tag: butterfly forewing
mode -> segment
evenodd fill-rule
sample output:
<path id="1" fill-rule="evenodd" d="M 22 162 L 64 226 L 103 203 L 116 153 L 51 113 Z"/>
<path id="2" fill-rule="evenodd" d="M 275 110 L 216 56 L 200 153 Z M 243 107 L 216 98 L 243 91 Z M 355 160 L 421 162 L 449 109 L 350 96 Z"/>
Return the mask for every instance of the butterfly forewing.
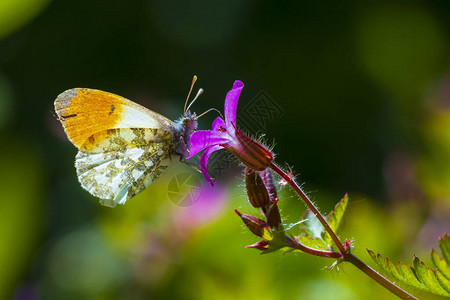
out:
<path id="1" fill-rule="evenodd" d="M 147 109 L 129 100 L 114 94 L 94 89 L 77 88 L 66 91 L 60 94 L 55 101 L 55 110 L 69 139 L 80 151 L 84 143 L 93 135 L 110 129 L 119 128 L 149 128 L 160 129 L 164 131 L 171 131 L 173 126 L 173 122 L 161 115 Z"/>

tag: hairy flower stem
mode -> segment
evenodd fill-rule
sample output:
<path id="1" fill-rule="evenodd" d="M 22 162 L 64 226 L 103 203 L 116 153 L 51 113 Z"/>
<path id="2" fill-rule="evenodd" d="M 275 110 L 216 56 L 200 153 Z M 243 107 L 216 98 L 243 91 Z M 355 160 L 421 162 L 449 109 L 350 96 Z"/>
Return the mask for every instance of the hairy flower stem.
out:
<path id="1" fill-rule="evenodd" d="M 342 260 L 351 263 L 367 275 L 391 292 L 402 299 L 417 299 L 384 277 L 360 260 L 349 251 L 350 249 L 344 246 L 338 238 L 327 222 L 309 198 L 293 179 L 293 178 L 272 162 L 269 167 L 282 177 L 299 195 L 325 228 L 326 232 L 330 235 L 340 252 L 339 255 Z M 336 255 L 337 252 L 321 253 L 315 253 L 306 247 L 302 245 L 296 248 L 312 255 L 332 257 Z M 332 254 L 332 256 L 328 255 Z"/>
<path id="2" fill-rule="evenodd" d="M 314 214 L 323 226 L 332 239 L 335 244 L 343 256 L 346 252 L 347 254 L 347 250 L 340 241 L 323 216 L 321 214 L 316 207 L 309 198 L 302 190 L 293 179 L 292 177 L 287 174 L 275 164 L 271 163 L 269 167 L 278 174 L 296 191 L 306 204 L 308 207 Z"/>
<path id="3" fill-rule="evenodd" d="M 342 259 L 343 255 L 339 252 L 330 251 L 314 249 L 306 246 L 297 241 L 296 241 L 292 238 L 286 236 L 287 244 L 287 245 L 293 249 L 299 250 L 306 253 L 316 256 L 325 257 L 329 258 Z"/>

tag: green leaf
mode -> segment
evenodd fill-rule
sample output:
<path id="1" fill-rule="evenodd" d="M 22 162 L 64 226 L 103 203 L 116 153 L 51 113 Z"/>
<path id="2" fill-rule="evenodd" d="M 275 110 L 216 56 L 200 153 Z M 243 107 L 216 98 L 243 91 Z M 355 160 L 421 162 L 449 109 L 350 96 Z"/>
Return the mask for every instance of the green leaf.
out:
<path id="1" fill-rule="evenodd" d="M 414 268 L 416 271 L 416 275 L 420 282 L 425 286 L 433 293 L 440 295 L 444 295 L 448 293 L 443 289 L 439 283 L 439 281 L 437 280 L 435 272 L 431 269 L 426 267 L 426 266 L 418 257 L 414 256 L 413 262 L 414 266 Z"/>
<path id="2" fill-rule="evenodd" d="M 448 234 L 446 234 L 442 236 L 439 241 L 439 246 L 441 250 L 443 256 L 447 264 L 450 265 L 450 235 Z"/>
<path id="3" fill-rule="evenodd" d="M 263 238 L 268 240 L 269 244 L 266 250 L 263 251 L 262 254 L 266 254 L 283 248 L 287 246 L 286 241 L 286 236 L 284 231 L 282 230 L 272 230 L 264 228 L 264 231 Z"/>
<path id="4" fill-rule="evenodd" d="M 450 280 L 450 266 L 445 260 L 441 258 L 437 252 L 433 249 L 432 248 L 431 257 L 432 262 L 444 277 L 448 280 Z"/>
<path id="5" fill-rule="evenodd" d="M 270 227 L 267 227 L 263 228 L 263 233 L 261 237 L 266 240 L 270 241 L 272 240 L 274 235 L 273 234 L 272 229 L 271 231 Z"/>
<path id="6" fill-rule="evenodd" d="M 450 293 L 450 280 L 449 280 L 443 275 L 442 274 L 439 270 L 436 270 L 436 277 L 442 287 L 449 293 Z"/>
<path id="7" fill-rule="evenodd" d="M 398 269 L 402 279 L 399 280 L 404 280 L 405 283 L 410 285 L 419 289 L 426 290 L 422 284 L 419 281 L 415 275 L 413 268 L 401 262 L 399 262 L 397 266 L 397 270 Z"/>
<path id="8" fill-rule="evenodd" d="M 348 203 L 348 194 L 346 193 L 344 197 L 337 203 L 334 209 L 330 213 L 327 217 L 328 224 L 329 224 L 332 230 L 336 233 L 338 229 L 342 219 Z M 331 247 L 334 243 L 331 237 L 328 233 L 324 232 L 324 239 L 326 243 L 327 244 Z"/>
<path id="9" fill-rule="evenodd" d="M 309 210 L 308 209 L 302 219 L 306 221 L 304 222 L 303 222 L 301 227 L 305 233 L 307 235 L 314 238 L 320 238 L 322 237 L 322 233 L 324 229 L 322 225 L 313 212 Z"/>
<path id="10" fill-rule="evenodd" d="M 299 237 L 299 242 L 309 247 L 320 250 L 331 250 L 334 243 L 330 236 L 325 230 L 323 226 L 313 212 L 307 209 L 303 217 L 304 222 L 302 223 L 301 228 L 305 234 Z M 325 217 L 331 229 L 335 232 L 338 230 L 340 224 L 346 208 L 348 203 L 348 194 L 345 194 L 341 201 L 336 204 L 335 209 L 331 211 L 329 215 Z"/>
<path id="11" fill-rule="evenodd" d="M 438 270 L 436 271 L 426 267 L 424 263 L 414 255 L 413 263 L 414 267 L 400 262 L 398 264 L 394 264 L 389 258 L 384 258 L 378 253 L 376 256 L 372 250 L 366 249 L 372 258 L 383 270 L 391 275 L 396 279 L 403 283 L 421 290 L 443 296 L 450 296 L 448 281 Z"/>
<path id="12" fill-rule="evenodd" d="M 299 242 L 305 246 L 315 249 L 322 250 L 329 250 L 329 248 L 327 244 L 325 244 L 324 240 L 320 238 L 316 238 L 308 236 L 302 235 L 299 238 Z"/>
<path id="13" fill-rule="evenodd" d="M 439 245 L 442 252 L 444 258 L 441 258 L 437 252 L 432 248 L 431 255 L 431 259 L 437 270 L 435 270 L 436 278 L 442 288 L 446 290 L 447 293 L 450 293 L 450 265 L 448 261 L 449 252 L 450 244 L 450 239 L 448 234 L 446 234 L 440 238 Z"/>
<path id="14" fill-rule="evenodd" d="M 387 259 L 386 260 L 386 264 L 390 271 L 393 276 L 397 279 L 401 280 L 403 277 L 403 276 L 396 267 L 394 263 L 391 260 Z"/>

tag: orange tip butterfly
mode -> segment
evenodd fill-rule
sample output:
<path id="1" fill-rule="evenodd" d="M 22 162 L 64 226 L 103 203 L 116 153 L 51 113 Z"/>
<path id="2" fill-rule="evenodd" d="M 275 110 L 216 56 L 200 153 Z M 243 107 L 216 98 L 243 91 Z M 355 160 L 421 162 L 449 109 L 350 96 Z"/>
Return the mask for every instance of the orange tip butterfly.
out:
<path id="1" fill-rule="evenodd" d="M 114 208 L 117 204 L 123 204 L 129 199 L 144 190 L 166 170 L 175 157 L 183 161 L 188 155 L 190 145 L 189 140 L 191 135 L 197 127 L 197 117 L 195 113 L 190 113 L 189 109 L 192 104 L 202 92 L 202 88 L 186 109 L 186 105 L 197 77 L 194 76 L 186 101 L 183 115 L 180 119 L 173 121 L 140 105 L 122 97 L 114 94 L 98 90 L 85 88 L 77 88 L 66 90 L 57 97 L 54 103 L 57 116 L 63 127 L 68 138 L 79 150 L 74 161 L 79 181 L 84 189 L 100 199 L 100 204 Z"/>

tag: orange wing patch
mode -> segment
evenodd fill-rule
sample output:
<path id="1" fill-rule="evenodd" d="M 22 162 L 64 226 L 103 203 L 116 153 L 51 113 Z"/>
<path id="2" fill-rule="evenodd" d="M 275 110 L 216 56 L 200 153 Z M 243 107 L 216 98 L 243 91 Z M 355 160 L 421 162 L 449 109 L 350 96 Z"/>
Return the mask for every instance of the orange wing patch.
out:
<path id="1" fill-rule="evenodd" d="M 119 96 L 98 90 L 75 88 L 66 91 L 59 95 L 55 101 L 55 110 L 62 124 L 69 139 L 77 148 L 81 149 L 83 145 L 92 135 L 115 127 L 123 118 L 123 111 L 126 104 L 126 100 Z"/>

